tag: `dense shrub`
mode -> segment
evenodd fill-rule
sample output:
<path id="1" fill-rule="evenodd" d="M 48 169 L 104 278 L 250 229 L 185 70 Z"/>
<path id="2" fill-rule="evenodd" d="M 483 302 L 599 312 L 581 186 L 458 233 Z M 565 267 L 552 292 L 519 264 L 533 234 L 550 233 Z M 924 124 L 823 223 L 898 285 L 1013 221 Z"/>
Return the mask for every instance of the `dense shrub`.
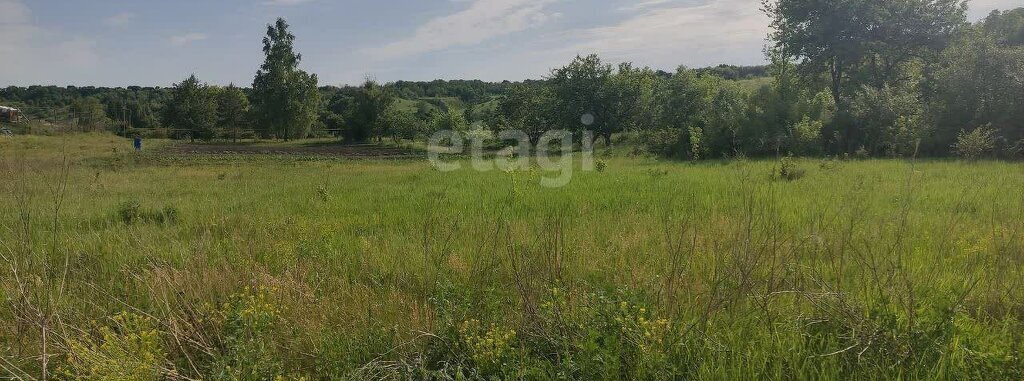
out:
<path id="1" fill-rule="evenodd" d="M 790 139 L 790 149 L 792 153 L 799 155 L 815 155 L 820 153 L 822 148 L 821 139 L 821 132 L 823 128 L 823 123 L 819 120 L 813 120 L 806 116 L 792 127 L 789 135 Z"/>
<path id="2" fill-rule="evenodd" d="M 213 318 L 221 333 L 220 352 L 216 354 L 216 359 L 210 373 L 213 380 L 271 380 L 284 375 L 281 353 L 278 349 L 277 328 L 281 321 L 281 309 L 274 301 L 273 295 L 274 290 L 269 288 L 254 288 L 235 294 L 215 312 Z"/>
<path id="3" fill-rule="evenodd" d="M 968 131 L 963 131 L 958 135 L 956 143 L 952 147 L 953 151 L 960 157 L 967 160 L 975 160 L 992 154 L 996 147 L 998 140 L 995 130 L 989 126 L 984 126 Z"/>
<path id="4" fill-rule="evenodd" d="M 683 135 L 682 130 L 671 128 L 666 129 L 659 129 L 644 131 L 638 135 L 639 145 L 643 146 L 647 152 L 656 155 L 668 157 L 683 157 L 686 153 L 686 147 L 681 139 Z"/>
<path id="5" fill-rule="evenodd" d="M 70 339 L 66 373 L 69 378 L 95 380 L 154 380 L 161 379 L 165 376 L 173 376 L 173 372 L 167 370 L 167 354 L 155 322 L 152 319 L 131 313 L 122 313 L 111 318 L 109 324 L 97 327 L 98 337 L 87 335 L 76 335 Z"/>
<path id="6" fill-rule="evenodd" d="M 780 159 L 774 178 L 787 181 L 794 181 L 803 178 L 806 174 L 806 170 L 799 167 L 795 159 L 789 155 Z"/>

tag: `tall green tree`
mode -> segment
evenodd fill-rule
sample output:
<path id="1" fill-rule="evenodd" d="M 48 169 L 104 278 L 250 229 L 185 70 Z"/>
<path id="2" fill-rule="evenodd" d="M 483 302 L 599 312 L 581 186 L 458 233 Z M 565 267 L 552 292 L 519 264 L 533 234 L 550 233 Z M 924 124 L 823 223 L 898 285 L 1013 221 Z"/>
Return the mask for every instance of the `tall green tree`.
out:
<path id="1" fill-rule="evenodd" d="M 840 137 L 847 149 L 860 145 L 864 137 L 857 125 L 846 121 L 849 94 L 864 85 L 871 85 L 879 89 L 887 85 L 897 85 L 901 81 L 914 79 L 912 64 L 942 49 L 954 33 L 965 23 L 966 1 L 962 0 L 764 0 L 764 8 L 772 19 L 772 37 L 776 48 L 787 58 L 792 57 L 798 59 L 800 72 L 811 83 L 824 75 L 840 117 Z"/>
<path id="2" fill-rule="evenodd" d="M 1024 46 L 1024 8 L 1016 8 L 1016 9 L 1004 11 L 993 11 L 984 21 L 981 25 L 981 27 L 985 34 L 993 38 L 997 44 L 1005 46 Z"/>
<path id="3" fill-rule="evenodd" d="M 302 56 L 294 51 L 295 36 L 288 31 L 289 26 L 283 18 L 278 18 L 276 24 L 268 25 L 263 49 L 266 59 L 255 77 L 253 85 L 253 104 L 256 120 L 265 133 L 272 133 L 286 140 L 305 137 L 310 131 L 317 118 L 320 105 L 320 96 L 317 86 L 317 75 L 307 73 L 298 68 Z"/>
<path id="4" fill-rule="evenodd" d="M 383 122 L 389 126 L 390 137 L 397 143 L 401 139 L 413 139 L 424 133 L 422 121 L 418 119 L 414 113 L 402 110 L 396 107 L 390 107 L 383 117 Z"/>
<path id="5" fill-rule="evenodd" d="M 346 117 L 346 126 L 343 132 L 343 136 L 347 142 L 357 143 L 367 141 L 373 137 L 391 135 L 390 126 L 386 122 L 385 115 L 395 102 L 396 98 L 392 92 L 372 80 L 367 80 L 353 98 Z"/>
<path id="6" fill-rule="evenodd" d="M 217 121 L 217 104 L 212 89 L 207 85 L 203 83 L 194 74 L 185 80 L 173 86 L 171 97 L 165 108 L 165 124 L 179 131 L 175 136 L 182 137 L 187 136 L 193 138 L 208 140 L 214 138 L 214 131 Z"/>
<path id="7" fill-rule="evenodd" d="M 221 90 L 217 95 L 218 122 L 221 127 L 228 130 L 232 139 L 237 142 L 239 136 L 239 131 L 241 127 L 246 121 L 249 112 L 250 102 L 244 92 L 233 84 L 229 84 L 229 86 Z"/>
<path id="8" fill-rule="evenodd" d="M 536 144 L 545 132 L 556 128 L 557 122 L 555 107 L 555 98 L 549 86 L 539 83 L 523 83 L 512 85 L 498 105 L 498 129 L 511 130 L 518 130 L 524 132 L 532 143 Z"/>
<path id="9" fill-rule="evenodd" d="M 609 109 L 606 103 L 608 99 L 605 94 L 609 81 L 613 73 L 613 67 L 605 63 L 596 55 L 592 54 L 585 57 L 577 56 L 570 64 L 552 71 L 547 81 L 555 101 L 552 119 L 557 122 L 560 128 L 571 131 L 579 131 L 583 129 L 594 131 L 608 131 L 611 127 L 607 112 Z M 588 126 L 581 122 L 586 114 Z"/>
<path id="10" fill-rule="evenodd" d="M 691 128 L 703 130 L 707 125 L 710 114 L 711 105 L 718 89 L 722 84 L 723 80 L 715 76 L 709 75 L 703 75 L 681 66 L 676 74 L 665 80 L 660 82 L 655 94 L 658 109 L 657 126 L 663 129 L 678 129 L 686 132 Z"/>
<path id="11" fill-rule="evenodd" d="M 1016 42 L 1015 38 L 1024 28 L 1024 24 L 1013 27 L 1024 12 L 1024 8 L 1009 12 L 995 13 L 984 21 L 963 32 L 950 47 L 944 51 L 939 62 L 939 68 L 934 74 L 934 91 L 930 95 L 932 116 L 937 130 L 929 136 L 929 148 L 938 154 L 949 154 L 951 146 L 962 131 L 969 131 L 981 126 L 990 125 L 998 136 L 1018 155 L 1024 154 L 1024 41 Z"/>
<path id="12" fill-rule="evenodd" d="M 600 92 L 604 109 L 603 115 L 606 123 L 597 124 L 595 130 L 595 138 L 602 137 L 606 145 L 610 145 L 612 134 L 625 131 L 650 129 L 653 125 L 654 119 L 654 91 L 657 78 L 654 72 L 648 68 L 635 68 L 631 63 L 624 63 L 619 65 L 616 71 L 605 83 L 605 88 Z"/>

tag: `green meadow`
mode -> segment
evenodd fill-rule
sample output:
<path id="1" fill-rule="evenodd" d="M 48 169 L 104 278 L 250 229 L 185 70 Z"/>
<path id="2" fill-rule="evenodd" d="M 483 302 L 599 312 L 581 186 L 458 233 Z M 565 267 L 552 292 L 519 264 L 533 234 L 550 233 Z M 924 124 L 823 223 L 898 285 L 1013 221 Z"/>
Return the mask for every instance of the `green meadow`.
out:
<path id="1" fill-rule="evenodd" d="M 797 159 L 785 164 L 801 175 L 780 179 L 778 159 L 670 161 L 598 149 L 599 171 L 576 170 L 565 188 L 542 188 L 538 179 L 551 174 L 533 168 L 514 171 L 437 171 L 423 158 L 388 160 L 290 156 L 178 155 L 162 153 L 169 142 L 147 142 L 146 153 L 131 153 L 131 141 L 102 133 L 56 137 L 22 136 L 1 139 L 0 255 L 0 372 L 31 380 L 44 371 L 53 379 L 207 379 L 211 380 L 330 379 L 1023 379 L 1022 336 L 1024 329 L 1024 170 L 1019 163 L 894 159 L 848 160 Z"/>

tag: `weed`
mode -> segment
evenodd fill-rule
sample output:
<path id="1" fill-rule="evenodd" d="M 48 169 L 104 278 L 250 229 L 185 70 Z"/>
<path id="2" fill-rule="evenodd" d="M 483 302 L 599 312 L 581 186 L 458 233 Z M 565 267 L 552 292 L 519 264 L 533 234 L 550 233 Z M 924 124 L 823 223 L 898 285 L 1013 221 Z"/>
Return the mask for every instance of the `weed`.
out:
<path id="1" fill-rule="evenodd" d="M 223 334 L 221 350 L 211 371 L 212 379 L 219 380 L 253 380 L 260 379 L 267 380 L 282 376 L 284 367 L 277 349 L 276 327 L 281 321 L 281 311 L 272 298 L 273 289 L 260 287 L 253 289 L 248 288 L 244 291 L 231 296 L 228 302 L 224 303 L 215 314 L 216 323 Z"/>
<path id="2" fill-rule="evenodd" d="M 142 223 L 169 224 L 177 223 L 180 217 L 180 210 L 176 207 L 172 205 L 168 205 L 160 209 L 153 209 L 145 208 L 136 200 L 132 199 L 121 203 L 118 207 L 116 213 L 118 220 L 126 225 L 130 225 Z"/>
<path id="3" fill-rule="evenodd" d="M 776 172 L 773 177 L 777 179 L 788 181 L 793 181 L 801 179 L 806 175 L 806 171 L 798 166 L 796 160 L 792 156 L 787 156 L 780 159 Z"/>
<path id="4" fill-rule="evenodd" d="M 142 215 L 141 206 L 137 200 L 129 200 L 120 204 L 117 210 L 117 214 L 122 222 L 125 224 L 130 225 L 140 220 Z"/>
<path id="5" fill-rule="evenodd" d="M 326 186 L 327 185 L 322 184 L 317 186 L 316 191 L 317 196 L 321 202 L 326 202 L 330 201 L 330 194 Z"/>
<path id="6" fill-rule="evenodd" d="M 173 376 L 175 372 L 167 367 L 167 354 L 159 332 L 155 327 L 155 323 L 152 319 L 132 313 L 122 313 L 111 318 L 109 324 L 98 327 L 99 337 L 95 338 L 88 335 L 79 335 L 68 343 L 68 356 L 67 367 L 63 372 L 70 378 L 104 380 L 156 380 L 168 376 Z"/>

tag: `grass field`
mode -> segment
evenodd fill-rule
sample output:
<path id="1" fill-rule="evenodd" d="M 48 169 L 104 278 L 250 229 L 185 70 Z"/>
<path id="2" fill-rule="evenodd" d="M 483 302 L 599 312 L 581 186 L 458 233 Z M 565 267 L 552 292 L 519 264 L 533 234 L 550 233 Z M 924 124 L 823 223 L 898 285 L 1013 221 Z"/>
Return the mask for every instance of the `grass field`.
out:
<path id="1" fill-rule="evenodd" d="M 1024 296 L 1024 167 L 1017 163 L 889 160 L 842 161 L 796 160 L 805 175 L 793 181 L 776 180 L 777 160 L 674 162 L 620 155 L 603 157 L 604 171 L 576 172 L 569 186 L 554 189 L 537 186 L 538 170 L 440 173 L 424 159 L 360 160 L 258 156 L 168 156 L 158 153 L 169 142 L 147 142 L 148 153 L 134 155 L 129 141 L 106 135 L 1 138 L 3 198 L 0 202 L 0 290 L 7 305 L 0 312 L 0 374 L 38 380 L 44 369 L 53 378 L 192 379 L 488 379 L 1023 379 Z"/>

